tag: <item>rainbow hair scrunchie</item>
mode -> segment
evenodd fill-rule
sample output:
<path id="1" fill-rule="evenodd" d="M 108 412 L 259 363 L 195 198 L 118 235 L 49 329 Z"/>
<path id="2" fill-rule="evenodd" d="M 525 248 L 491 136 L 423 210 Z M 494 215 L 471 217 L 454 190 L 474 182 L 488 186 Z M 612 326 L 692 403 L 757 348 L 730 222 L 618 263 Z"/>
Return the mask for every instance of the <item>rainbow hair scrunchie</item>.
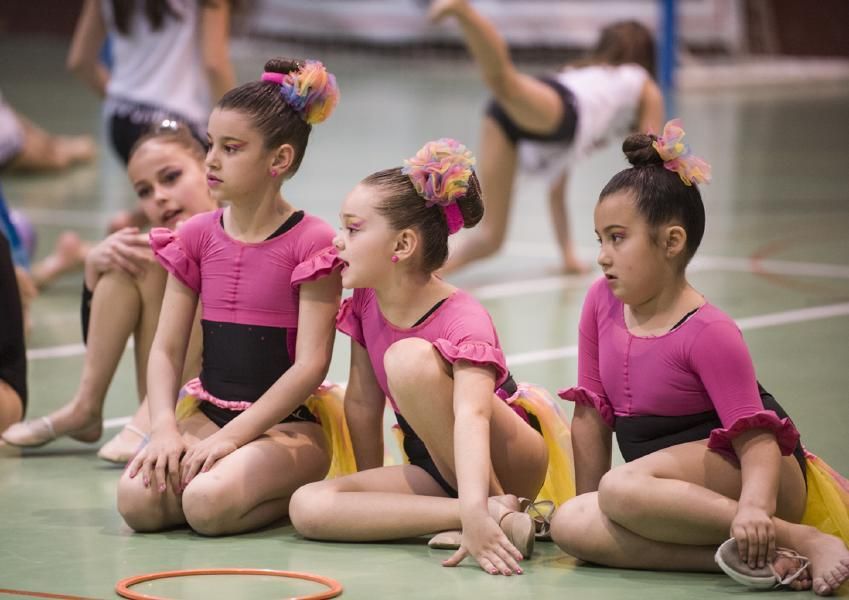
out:
<path id="1" fill-rule="evenodd" d="M 305 122 L 311 125 L 323 122 L 331 115 L 339 100 L 339 90 L 334 75 L 326 70 L 324 66 L 320 61 L 308 60 L 301 64 L 297 71 L 285 74 L 268 72 L 263 74 L 262 81 L 268 81 L 276 83 L 281 87 L 280 93 L 286 103 L 294 110 L 299 113 Z"/>
<path id="2" fill-rule="evenodd" d="M 447 137 L 426 143 L 412 158 L 405 160 L 402 173 L 408 176 L 417 192 L 425 201 L 427 206 L 439 205 L 445 213 L 449 234 L 457 233 L 464 225 L 462 214 L 456 203 L 466 195 L 475 160 L 470 150 L 456 140 Z"/>
<path id="3" fill-rule="evenodd" d="M 656 138 L 652 145 L 662 160 L 666 169 L 677 173 L 685 185 L 690 186 L 694 183 L 709 183 L 711 178 L 711 166 L 704 160 L 692 154 L 689 146 L 681 141 L 685 135 L 680 118 L 675 118 L 665 124 L 662 135 Z"/>

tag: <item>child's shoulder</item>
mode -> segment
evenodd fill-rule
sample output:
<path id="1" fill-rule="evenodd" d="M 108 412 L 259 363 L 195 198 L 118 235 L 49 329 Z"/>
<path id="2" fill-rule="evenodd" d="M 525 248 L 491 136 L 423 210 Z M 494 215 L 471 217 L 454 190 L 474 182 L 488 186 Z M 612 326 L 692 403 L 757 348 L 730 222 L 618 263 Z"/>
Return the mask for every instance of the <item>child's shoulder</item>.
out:
<path id="1" fill-rule="evenodd" d="M 494 324 L 490 314 L 477 298 L 462 289 L 456 289 L 436 313 L 437 320 L 457 331 L 470 333 L 479 332 L 488 332 L 494 329 Z"/>
<path id="2" fill-rule="evenodd" d="M 196 214 L 185 221 L 181 223 L 175 231 L 176 234 L 182 237 L 185 234 L 195 234 L 199 232 L 210 228 L 214 226 L 219 226 L 223 208 L 219 208 L 215 210 Z"/>
<path id="3" fill-rule="evenodd" d="M 295 230 L 298 238 L 306 242 L 311 242 L 326 245 L 330 245 L 335 234 L 335 230 L 323 219 L 307 212 L 303 210 L 303 217 L 296 226 Z"/>

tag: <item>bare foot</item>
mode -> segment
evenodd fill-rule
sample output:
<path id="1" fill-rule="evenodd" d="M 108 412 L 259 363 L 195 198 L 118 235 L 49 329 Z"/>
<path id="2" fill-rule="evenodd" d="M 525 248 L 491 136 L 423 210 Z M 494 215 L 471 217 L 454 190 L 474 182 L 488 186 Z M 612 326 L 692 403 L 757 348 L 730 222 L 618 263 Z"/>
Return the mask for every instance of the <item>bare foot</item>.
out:
<path id="1" fill-rule="evenodd" d="M 80 135 L 78 136 L 61 136 L 57 138 L 56 145 L 56 151 L 62 162 L 70 165 L 92 161 L 96 154 L 96 144 L 93 138 L 87 135 Z"/>
<path id="2" fill-rule="evenodd" d="M 560 268 L 560 273 L 568 275 L 581 275 L 591 272 L 591 266 L 577 259 L 565 260 L 564 264 Z"/>
<path id="3" fill-rule="evenodd" d="M 816 594 L 822 596 L 830 595 L 849 579 L 849 551 L 841 539 L 821 532 L 811 527 L 810 533 L 803 542 L 799 544 L 798 551 L 808 557 L 811 561 L 810 569 L 813 589 Z"/>
<path id="4" fill-rule="evenodd" d="M 84 265 L 86 256 L 91 247 L 89 243 L 82 240 L 76 232 L 66 231 L 61 234 L 57 241 L 52 254 L 33 266 L 32 275 L 36 285 L 40 288 L 46 287 L 63 274 L 82 269 Z"/>
<path id="5" fill-rule="evenodd" d="M 498 523 L 507 513 L 521 511 L 520 503 L 517 496 L 510 494 L 506 494 L 501 496 L 495 496 L 488 498 L 488 511 L 491 517 Z"/>
<path id="6" fill-rule="evenodd" d="M 789 557 L 779 556 L 773 561 L 772 566 L 776 574 L 779 578 L 783 578 L 796 572 L 802 564 L 801 559 Z M 808 568 L 788 585 L 793 591 L 801 591 L 810 589 L 812 584 L 810 574 L 810 569 Z"/>

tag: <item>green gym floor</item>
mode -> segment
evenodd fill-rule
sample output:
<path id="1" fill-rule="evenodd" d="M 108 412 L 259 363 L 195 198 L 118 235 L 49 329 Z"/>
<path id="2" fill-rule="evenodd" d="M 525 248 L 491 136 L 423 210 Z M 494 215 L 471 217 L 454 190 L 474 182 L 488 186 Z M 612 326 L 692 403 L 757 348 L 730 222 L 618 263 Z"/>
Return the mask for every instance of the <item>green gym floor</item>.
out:
<path id="1" fill-rule="evenodd" d="M 808 447 L 844 474 L 849 474 L 849 188 L 848 174 L 849 84 L 843 83 L 682 92 L 676 101 L 694 150 L 713 164 L 715 182 L 703 190 L 709 221 L 704 243 L 690 271 L 691 283 L 741 324 L 760 379 L 792 415 Z M 7 448 L 0 450 L 0 589 L 113 599 L 115 582 L 128 576 L 162 570 L 215 567 L 267 568 L 308 572 L 332 577 L 344 585 L 344 598 L 426 597 L 551 598 L 677 598 L 738 596 L 745 591 L 722 575 L 641 572 L 581 566 L 550 543 L 541 543 L 520 577 L 490 577 L 469 563 L 452 570 L 439 566 L 447 552 L 429 550 L 423 539 L 371 544 L 313 543 L 300 538 L 287 522 L 250 534 L 210 540 L 185 530 L 149 535 L 132 534 L 115 510 L 115 485 L 121 471 L 96 459 L 96 447 L 65 440 L 24 453 Z M 337 75 L 343 97 L 335 115 L 315 129 L 303 167 L 286 189 L 287 199 L 335 224 L 343 195 L 370 171 L 398 164 L 429 139 L 452 135 L 477 150 L 480 109 L 487 95 L 468 61 L 317 53 Z M 555 390 L 575 383 L 578 315 L 585 290 L 598 274 L 565 278 L 556 273 L 557 255 L 547 218 L 543 183 L 523 177 L 518 184 L 507 247 L 496 257 L 451 279 L 474 292 L 492 313 L 514 375 Z M 26 212 L 38 229 L 40 255 L 47 253 L 59 231 L 71 227 L 90 240 L 100 239 L 108 216 L 134 202 L 122 169 L 104 141 L 97 162 L 59 175 L 2 176 L 3 189 L 9 204 Z M 5 36 L 0 42 L 0 88 L 8 101 L 51 132 L 102 134 L 98 100 L 63 70 L 65 45 L 59 40 Z M 35 301 L 29 346 L 30 417 L 42 415 L 67 401 L 76 387 L 82 362 L 78 317 L 80 276 L 68 276 Z M 574 231 L 587 262 L 596 256 L 591 212 L 601 186 L 625 163 L 617 148 L 607 148 L 582 165 L 569 185 Z M 317 585 L 227 577 L 141 586 L 142 591 L 171 598 L 272 598 L 318 590 Z M 136 405 L 131 356 L 127 352 L 106 400 L 107 440 Z M 282 50 L 267 43 L 237 46 L 236 63 L 240 82 L 259 77 L 264 59 Z M 348 339 L 339 337 L 330 374 L 335 381 L 347 379 Z"/>

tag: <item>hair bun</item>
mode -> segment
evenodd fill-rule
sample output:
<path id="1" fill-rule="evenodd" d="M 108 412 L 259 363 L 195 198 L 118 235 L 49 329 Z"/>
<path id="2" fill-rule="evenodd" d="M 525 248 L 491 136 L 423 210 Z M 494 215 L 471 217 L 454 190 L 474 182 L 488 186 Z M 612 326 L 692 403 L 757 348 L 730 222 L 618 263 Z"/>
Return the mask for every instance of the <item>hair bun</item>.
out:
<path id="1" fill-rule="evenodd" d="M 450 138 L 442 138 L 427 143 L 411 158 L 404 161 L 402 172 L 409 177 L 419 195 L 423 197 L 428 205 L 438 204 L 444 207 L 454 203 L 466 195 L 473 172 L 472 167 L 475 163 L 475 159 L 471 152 L 462 143 Z"/>
<path id="2" fill-rule="evenodd" d="M 642 133 L 630 134 L 623 143 L 622 149 L 630 164 L 635 167 L 640 167 L 664 163 L 653 144 L 657 138 L 654 135 Z"/>
<path id="3" fill-rule="evenodd" d="M 272 59 L 266 63 L 266 72 L 282 73 L 281 94 L 283 98 L 289 106 L 301 115 L 305 122 L 311 125 L 323 122 L 330 116 L 339 101 L 339 92 L 335 77 L 332 73 L 328 72 L 320 61 L 313 60 L 299 61 L 280 59 Z"/>
<path id="4" fill-rule="evenodd" d="M 267 73 L 279 73 L 284 75 L 296 71 L 300 68 L 304 61 L 298 59 L 282 58 L 271 58 L 265 63 L 264 70 Z"/>

